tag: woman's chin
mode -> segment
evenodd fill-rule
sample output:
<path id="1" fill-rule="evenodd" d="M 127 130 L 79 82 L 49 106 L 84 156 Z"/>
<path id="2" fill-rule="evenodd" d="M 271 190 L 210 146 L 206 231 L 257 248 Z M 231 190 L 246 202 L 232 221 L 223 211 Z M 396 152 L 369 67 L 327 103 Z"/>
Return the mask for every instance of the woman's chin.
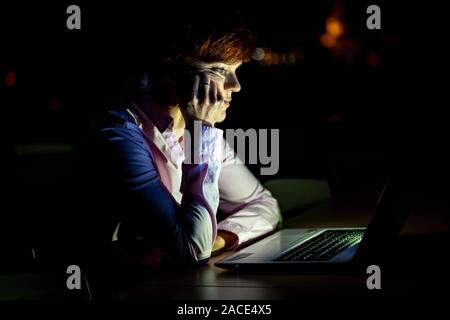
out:
<path id="1" fill-rule="evenodd" d="M 217 121 L 215 122 L 219 123 L 223 122 L 226 118 L 226 110 L 223 110 L 217 118 Z"/>

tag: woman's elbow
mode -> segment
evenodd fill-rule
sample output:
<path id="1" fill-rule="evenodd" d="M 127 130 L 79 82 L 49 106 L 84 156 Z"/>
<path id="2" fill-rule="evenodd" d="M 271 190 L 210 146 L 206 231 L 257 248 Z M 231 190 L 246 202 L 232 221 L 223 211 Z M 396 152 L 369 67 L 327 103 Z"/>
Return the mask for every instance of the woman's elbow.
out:
<path id="1" fill-rule="evenodd" d="M 212 247 L 212 241 L 210 241 L 211 236 L 195 237 L 185 234 L 184 239 L 180 244 L 178 251 L 177 260 L 184 265 L 199 265 L 208 263 L 209 259 L 211 255 Z"/>
<path id="2" fill-rule="evenodd" d="M 272 196 L 270 196 L 270 203 L 268 203 L 268 210 L 270 211 L 271 215 L 271 219 L 270 219 L 275 230 L 281 228 L 282 226 L 283 220 L 281 210 L 278 201 Z"/>
<path id="3" fill-rule="evenodd" d="M 180 266 L 192 267 L 197 266 L 204 265 L 208 263 L 211 256 L 211 250 L 203 250 L 195 249 L 191 244 L 187 244 L 187 248 L 182 249 L 182 251 L 178 256 L 178 258 L 174 259 Z"/>

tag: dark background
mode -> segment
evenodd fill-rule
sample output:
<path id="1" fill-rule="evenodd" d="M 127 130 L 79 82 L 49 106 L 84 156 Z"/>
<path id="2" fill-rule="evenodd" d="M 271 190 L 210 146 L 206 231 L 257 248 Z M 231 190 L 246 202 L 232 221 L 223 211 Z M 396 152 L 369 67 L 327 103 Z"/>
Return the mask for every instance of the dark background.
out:
<path id="1" fill-rule="evenodd" d="M 83 1 L 52 3 L 41 1 L 32 3 L 18 2 L 11 4 L 3 1 L 0 7 L 0 102 L 2 117 L 3 172 L 6 197 L 18 212 L 25 202 L 27 210 L 56 203 L 62 211 L 76 201 L 76 192 L 72 190 L 73 159 L 62 157 L 53 161 L 45 158 L 29 160 L 28 155 L 40 154 L 39 145 L 59 145 L 68 150 L 77 145 L 88 123 L 89 117 L 104 109 L 122 88 L 130 73 L 142 67 L 165 35 L 173 32 L 180 15 L 193 9 L 204 9 L 211 15 L 234 14 L 237 10 L 258 33 L 258 45 L 278 54 L 295 53 L 296 63 L 262 64 L 255 59 L 243 67 L 239 74 L 242 90 L 234 99 L 222 128 L 260 128 L 280 130 L 280 170 L 275 177 L 261 176 L 261 181 L 278 177 L 319 178 L 328 180 L 336 192 L 381 185 L 392 168 L 406 172 L 423 203 L 448 206 L 447 163 L 445 153 L 447 145 L 447 119 L 443 111 L 448 103 L 442 96 L 446 91 L 445 52 L 441 49 L 445 46 L 444 9 L 438 5 L 419 5 L 404 1 L 333 1 L 270 2 L 222 3 L 163 4 L 141 1 L 96 2 Z M 337 18 L 344 27 L 344 32 L 331 47 L 324 46 L 319 39 L 327 32 L 326 21 L 331 17 Z M 381 7 L 381 30 L 367 30 L 366 25 L 366 7 L 374 3 Z M 66 25 L 66 7 L 77 3 L 81 9 L 81 30 L 67 30 Z M 53 184 L 51 189 L 42 188 L 42 184 Z M 250 166 L 257 176 L 258 166 Z M 67 193 L 75 196 L 67 200 Z"/>

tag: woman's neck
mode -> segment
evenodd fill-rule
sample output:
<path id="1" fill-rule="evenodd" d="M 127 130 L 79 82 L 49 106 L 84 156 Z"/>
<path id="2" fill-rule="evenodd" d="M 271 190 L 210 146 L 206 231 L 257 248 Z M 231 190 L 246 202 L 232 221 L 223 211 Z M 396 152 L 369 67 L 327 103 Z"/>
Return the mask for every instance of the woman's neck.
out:
<path id="1" fill-rule="evenodd" d="M 177 106 L 173 106 L 175 107 L 170 107 L 166 109 L 168 114 L 173 118 L 173 131 L 178 139 L 182 136 L 184 135 L 185 123 L 183 116 L 179 107 Z"/>

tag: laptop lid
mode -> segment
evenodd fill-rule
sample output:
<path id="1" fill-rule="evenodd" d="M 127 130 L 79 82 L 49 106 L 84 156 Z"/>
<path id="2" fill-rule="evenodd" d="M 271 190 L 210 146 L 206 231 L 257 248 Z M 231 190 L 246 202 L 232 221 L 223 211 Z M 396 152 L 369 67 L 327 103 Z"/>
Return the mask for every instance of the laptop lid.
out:
<path id="1" fill-rule="evenodd" d="M 394 248 L 396 240 L 404 225 L 411 207 L 410 207 L 408 182 L 400 172 L 391 173 L 380 194 L 374 211 L 357 251 L 355 257 L 355 261 L 374 262 L 378 263 L 386 259 L 388 259 Z"/>

